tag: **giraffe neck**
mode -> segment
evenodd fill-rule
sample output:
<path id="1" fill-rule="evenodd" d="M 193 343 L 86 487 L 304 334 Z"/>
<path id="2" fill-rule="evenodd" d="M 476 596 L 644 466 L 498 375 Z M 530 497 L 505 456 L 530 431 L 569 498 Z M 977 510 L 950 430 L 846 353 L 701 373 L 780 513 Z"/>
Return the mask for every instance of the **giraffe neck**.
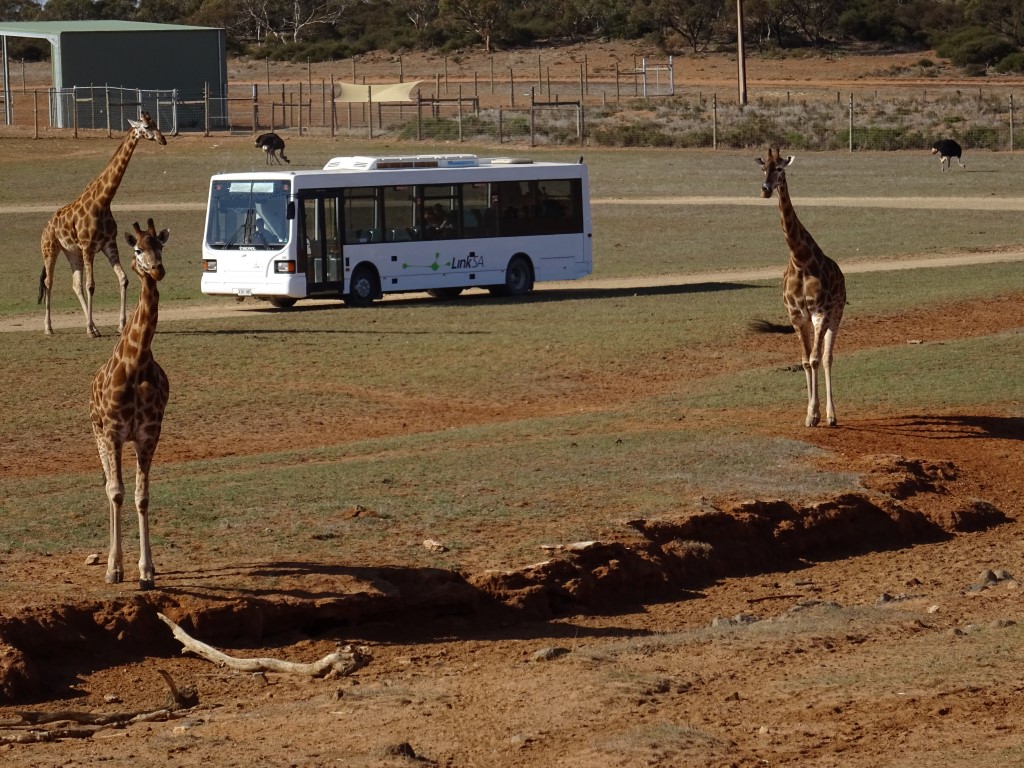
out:
<path id="1" fill-rule="evenodd" d="M 148 275 L 144 275 L 138 303 L 121 336 L 116 356 L 130 367 L 143 363 L 151 356 L 151 344 L 154 337 L 158 319 L 159 292 L 156 281 Z"/>
<path id="2" fill-rule="evenodd" d="M 139 141 L 139 134 L 132 129 L 122 142 L 105 168 L 87 187 L 81 198 L 86 198 L 91 195 L 92 199 L 101 205 L 108 207 L 118 189 L 133 153 Z"/>
<path id="3" fill-rule="evenodd" d="M 799 220 L 793 207 L 786 182 L 783 178 L 776 186 L 779 203 L 779 208 L 783 232 L 793 260 L 803 263 L 813 260 L 817 244 Z"/>

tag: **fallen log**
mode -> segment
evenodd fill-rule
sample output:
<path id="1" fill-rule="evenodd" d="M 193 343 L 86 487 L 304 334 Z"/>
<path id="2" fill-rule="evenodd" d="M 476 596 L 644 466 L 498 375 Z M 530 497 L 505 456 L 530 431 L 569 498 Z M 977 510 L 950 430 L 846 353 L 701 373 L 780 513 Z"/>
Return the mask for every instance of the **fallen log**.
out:
<path id="1" fill-rule="evenodd" d="M 369 663 L 371 657 L 366 647 L 346 645 L 317 661 L 309 663 L 294 662 L 270 658 L 243 658 L 233 657 L 191 637 L 178 625 L 162 613 L 157 613 L 158 618 L 170 628 L 174 636 L 183 646 L 183 652 L 189 652 L 218 665 L 245 672 L 273 672 L 313 677 L 336 677 L 349 675 Z"/>

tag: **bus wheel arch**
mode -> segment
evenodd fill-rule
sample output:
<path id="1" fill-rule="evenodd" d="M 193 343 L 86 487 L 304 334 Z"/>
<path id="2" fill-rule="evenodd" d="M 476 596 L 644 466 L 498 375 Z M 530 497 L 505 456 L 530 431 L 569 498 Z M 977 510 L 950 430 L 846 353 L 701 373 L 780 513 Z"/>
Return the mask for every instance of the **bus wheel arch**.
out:
<path id="1" fill-rule="evenodd" d="M 382 297 L 381 283 L 379 275 L 376 269 L 372 264 L 364 262 L 359 264 L 353 269 L 349 283 L 349 292 L 342 297 L 347 306 L 366 307 L 371 305 L 374 300 Z"/>
<path id="2" fill-rule="evenodd" d="M 525 253 L 517 253 L 510 258 L 506 267 L 504 283 L 490 289 L 495 295 L 506 296 L 520 296 L 528 294 L 533 291 L 535 276 L 532 260 Z"/>

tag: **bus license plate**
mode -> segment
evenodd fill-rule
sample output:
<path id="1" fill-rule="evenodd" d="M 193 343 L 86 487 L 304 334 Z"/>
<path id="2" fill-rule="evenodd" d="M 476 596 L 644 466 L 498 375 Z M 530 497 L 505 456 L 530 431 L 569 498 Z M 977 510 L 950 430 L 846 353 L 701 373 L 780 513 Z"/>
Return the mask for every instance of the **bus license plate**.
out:
<path id="1" fill-rule="evenodd" d="M 236 296 L 251 296 L 253 291 L 249 288 L 238 288 Z"/>

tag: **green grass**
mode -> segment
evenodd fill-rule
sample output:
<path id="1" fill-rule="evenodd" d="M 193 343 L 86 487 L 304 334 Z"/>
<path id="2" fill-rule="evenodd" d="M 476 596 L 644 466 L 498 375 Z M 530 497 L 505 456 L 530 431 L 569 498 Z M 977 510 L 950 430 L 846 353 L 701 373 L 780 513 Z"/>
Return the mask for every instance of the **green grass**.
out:
<path id="1" fill-rule="evenodd" d="M 703 496 L 812 498 L 858 486 L 853 475 L 813 469 L 818 450 L 800 441 L 754 435 L 729 413 L 787 410 L 801 422 L 803 375 L 782 370 L 797 357 L 793 339 L 753 346 L 744 325 L 753 317 L 782 318 L 778 281 L 772 280 L 609 290 L 584 281 L 519 302 L 469 294 L 458 301 L 390 300 L 372 309 L 304 308 L 162 322 L 153 349 L 170 376 L 172 393 L 153 476 L 154 531 L 158 549 L 189 561 L 311 558 L 326 562 L 506 567 L 540 559 L 539 545 L 616 535 L 627 518 L 679 513 Z M 26 316 L 24 331 L 3 334 L 0 390 L 7 405 L 0 414 L 0 551 L 100 551 L 106 546 L 105 499 L 88 423 L 88 391 L 93 374 L 110 354 L 113 337 L 90 341 L 76 327 L 45 339 L 36 295 L 39 271 L 38 235 L 48 213 L 0 213 L 7 246 L 7 279 L 0 283 L 0 317 Z M 688 206 L 595 205 L 595 278 L 782 267 L 786 255 L 774 202 Z M 966 339 L 845 352 L 841 333 L 836 361 L 840 424 L 851 410 L 1021 409 L 1024 335 L 1018 330 Z M 245 140 L 226 139 L 180 157 L 169 147 L 141 146 L 119 196 L 122 229 L 149 215 L 171 229 L 161 303 L 214 307 L 225 301 L 198 295 L 202 210 L 145 211 L 146 203 L 203 203 L 209 173 L 263 162 Z M 931 211 L 806 206 L 799 213 L 825 250 L 843 263 L 1015 243 L 1019 215 L 1005 212 L 935 213 Z M 998 172 L 940 176 L 928 156 L 819 155 L 793 166 L 790 182 L 798 195 L 982 195 L 985 184 L 1010 197 L 1016 155 Z M 760 176 L 752 160 L 737 153 L 589 151 L 594 197 L 643 194 L 756 197 Z M 976 267 L 848 274 L 848 323 L 869 317 L 899 321 L 901 312 L 941 311 L 946 303 L 1020 292 L 1020 264 Z M 70 197 L 107 159 L 116 141 L 25 142 L 18 148 L 40 154 L 31 164 L 0 151 L 0 170 L 20 183 L 6 185 L 0 205 L 33 205 Z M 310 166 L 354 148 L 311 139 L 288 150 Z M 59 264 L 54 308 L 78 313 L 66 264 Z M 97 269 L 97 307 L 116 307 L 115 282 L 104 262 Z M 4 467 L 29 455 L 43 470 L 14 477 Z M 452 548 L 445 556 L 428 553 L 420 544 L 435 537 Z M 58 149 L 66 154 L 58 166 L 42 156 Z M 382 147 L 387 152 L 430 151 L 417 147 Z M 350 516 L 357 505 L 374 516 Z"/>

